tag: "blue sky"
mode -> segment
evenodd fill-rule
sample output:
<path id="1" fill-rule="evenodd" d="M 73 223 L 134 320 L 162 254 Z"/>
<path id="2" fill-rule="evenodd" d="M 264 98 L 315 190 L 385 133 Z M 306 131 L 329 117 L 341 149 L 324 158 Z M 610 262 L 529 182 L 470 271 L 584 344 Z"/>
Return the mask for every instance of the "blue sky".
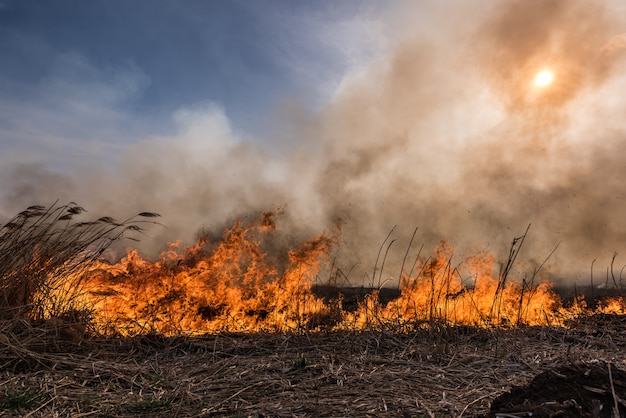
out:
<path id="1" fill-rule="evenodd" d="M 380 20 L 385 11 L 383 3 L 370 1 L 318 2 L 271 0 L 259 2 L 241 1 L 204 1 L 136 0 L 124 1 L 82 0 L 38 1 L 2 0 L 0 9 L 0 153 L 53 166 L 57 169 L 104 154 L 109 158 L 121 152 L 125 146 L 149 135 L 165 134 L 176 129 L 174 114 L 182 109 L 195 109 L 211 105 L 222 109 L 236 131 L 262 138 L 269 117 L 284 99 L 307 97 L 300 102 L 314 112 L 328 101 L 345 73 L 379 52 Z M 71 147 L 84 148 L 82 152 Z"/>

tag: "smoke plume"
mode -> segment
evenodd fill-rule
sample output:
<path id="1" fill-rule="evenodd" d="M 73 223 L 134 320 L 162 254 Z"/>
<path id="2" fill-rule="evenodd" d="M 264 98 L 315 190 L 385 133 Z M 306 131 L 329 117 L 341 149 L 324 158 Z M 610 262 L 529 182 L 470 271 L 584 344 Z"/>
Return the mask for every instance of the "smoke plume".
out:
<path id="1" fill-rule="evenodd" d="M 615 251 L 624 252 L 626 225 L 626 166 L 625 79 L 626 52 L 616 40 L 626 29 L 626 17 L 615 13 L 604 2 L 519 0 L 472 4 L 462 2 L 430 7 L 426 19 L 419 3 L 407 7 L 397 24 L 411 24 L 410 16 L 419 16 L 425 24 L 404 30 L 387 56 L 374 60 L 368 67 L 346 76 L 332 101 L 317 114 L 276 122 L 275 131 L 289 132 L 287 144 L 239 136 L 217 105 L 176 114 L 179 130 L 169 136 L 149 137 L 125 153 L 116 168 L 100 168 L 66 177 L 33 165 L 4 167 L 0 173 L 6 186 L 1 204 L 8 215 L 30 204 L 74 200 L 89 209 L 120 217 L 145 209 L 162 213 L 166 229 L 153 230 L 142 245 L 154 252 L 167 241 L 178 239 L 190 243 L 200 226 L 217 232 L 235 218 L 255 217 L 265 210 L 284 207 L 283 231 L 287 241 L 310 236 L 340 224 L 342 232 L 337 258 L 345 272 L 357 265 L 351 284 L 377 284 L 371 270 L 386 235 L 397 225 L 385 248 L 394 240 L 383 279 L 396 278 L 415 227 L 419 228 L 411 247 L 413 255 L 423 243 L 427 253 L 441 240 L 449 239 L 458 247 L 459 261 L 465 252 L 488 247 L 504 262 L 512 239 L 532 224 L 524 255 L 537 266 L 559 245 L 548 265 L 555 276 L 578 280 L 587 278 L 593 260 L 606 267 Z M 554 72 L 554 83 L 542 90 L 532 84 L 533 76 L 544 67 Z"/>

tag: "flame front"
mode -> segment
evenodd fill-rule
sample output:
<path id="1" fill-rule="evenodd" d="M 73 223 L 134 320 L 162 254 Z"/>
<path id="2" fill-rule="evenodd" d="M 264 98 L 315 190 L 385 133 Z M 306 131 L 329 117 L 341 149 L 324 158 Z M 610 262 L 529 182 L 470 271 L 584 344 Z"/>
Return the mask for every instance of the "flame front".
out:
<path id="1" fill-rule="evenodd" d="M 322 309 L 322 301 L 314 297 L 310 291 L 315 275 L 333 243 L 333 238 L 321 235 L 305 243 L 299 249 L 288 252 L 289 266 L 281 273 L 268 260 L 268 256 L 261 248 L 261 239 L 274 227 L 266 221 L 246 227 L 239 221 L 225 232 L 221 242 L 215 244 L 202 237 L 194 246 L 182 248 L 180 243 L 170 244 L 169 249 L 161 254 L 159 260 L 151 262 L 143 258 L 134 250 L 117 264 L 100 263 L 89 273 L 91 286 L 90 296 L 94 305 L 98 324 L 106 331 L 107 326 L 126 334 L 153 332 L 169 334 L 199 331 L 284 330 L 301 327 L 303 318 Z"/>
<path id="2" fill-rule="evenodd" d="M 363 299 L 356 310 L 343 309 L 341 298 L 330 300 L 315 295 L 313 287 L 321 269 L 328 269 L 331 251 L 337 243 L 337 234 L 322 234 L 286 253 L 286 267 L 278 268 L 276 260 L 263 250 L 263 243 L 272 238 L 275 222 L 268 222 L 275 214 L 266 214 L 260 222 L 250 225 L 237 221 L 217 243 L 201 237 L 194 246 L 184 247 L 179 242 L 171 244 L 156 261 L 148 261 L 133 249 L 117 264 L 100 262 L 91 269 L 87 278 L 88 298 L 93 308 L 96 327 L 102 333 L 128 335 L 151 332 L 167 334 L 219 332 L 297 331 L 323 329 L 367 329 L 391 326 L 400 331 L 436 324 L 491 326 L 561 324 L 569 313 L 547 283 L 505 280 L 494 272 L 495 258 L 490 254 L 483 252 L 468 258 L 456 267 L 452 265 L 453 248 L 446 242 L 442 242 L 432 257 L 420 260 L 416 274 L 403 273 L 399 285 L 401 296 L 385 304 L 379 301 L 377 291 Z M 604 308 L 613 311 L 619 309 L 617 301 Z"/>
<path id="3" fill-rule="evenodd" d="M 409 329 L 419 326 L 445 325 L 503 326 L 527 324 L 536 325 L 559 324 L 563 315 L 558 311 L 562 307 L 559 297 L 551 290 L 547 282 L 535 284 L 523 281 L 521 285 L 514 281 L 508 281 L 494 274 L 495 258 L 489 253 L 480 253 L 468 258 L 459 266 L 455 267 L 451 264 L 453 251 L 448 242 L 444 241 L 435 251 L 435 256 L 424 261 L 418 274 L 414 276 L 404 275 L 401 284 L 401 296 L 373 315 L 369 314 L 374 310 L 360 312 L 361 319 L 358 323 L 362 326 L 371 325 L 372 319 L 377 320 L 382 325 L 396 324 Z"/>

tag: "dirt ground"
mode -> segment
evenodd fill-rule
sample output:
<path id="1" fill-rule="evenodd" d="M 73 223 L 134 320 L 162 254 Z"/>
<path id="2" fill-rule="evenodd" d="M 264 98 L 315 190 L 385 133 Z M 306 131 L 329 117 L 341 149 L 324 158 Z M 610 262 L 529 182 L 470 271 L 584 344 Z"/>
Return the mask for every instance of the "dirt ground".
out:
<path id="1" fill-rule="evenodd" d="M 495 399 L 491 405 L 492 416 L 502 416 L 506 414 L 517 416 L 550 417 L 565 416 L 590 417 L 615 417 L 626 416 L 626 404 L 624 396 L 626 392 L 626 373 L 610 364 L 599 363 L 562 365 L 538 374 L 527 386 L 517 387 Z"/>
<path id="2" fill-rule="evenodd" d="M 383 331 L 292 334 L 225 334 L 189 337 L 170 337 L 149 335 L 127 339 L 104 338 L 70 341 L 50 329 L 31 327 L 5 327 L 0 336 L 0 416 L 18 417 L 305 417 L 522 417 L 532 413 L 532 417 L 609 417 L 616 405 L 626 417 L 626 316 L 594 315 L 569 323 L 567 328 L 527 327 L 508 330 L 494 330 L 466 327 L 445 327 L 420 330 L 409 334 L 395 334 Z"/>

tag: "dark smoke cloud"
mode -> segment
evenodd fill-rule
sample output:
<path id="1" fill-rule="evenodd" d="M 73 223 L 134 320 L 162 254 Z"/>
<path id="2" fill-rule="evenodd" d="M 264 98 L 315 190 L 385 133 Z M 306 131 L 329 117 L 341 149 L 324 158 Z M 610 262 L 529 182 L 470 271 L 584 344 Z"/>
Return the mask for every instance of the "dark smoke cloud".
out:
<path id="1" fill-rule="evenodd" d="M 3 169 L 3 207 L 9 212 L 30 204 L 61 199 L 75 200 L 89 209 L 120 217 L 142 210 L 162 212 L 167 229 L 157 229 L 143 245 L 153 252 L 165 242 L 180 238 L 189 243 L 200 226 L 218 231 L 236 217 L 253 217 L 271 208 L 284 207 L 283 230 L 287 245 L 340 223 L 343 232 L 337 260 L 345 272 L 358 265 L 350 279 L 353 284 L 378 282 L 371 271 L 381 244 L 394 225 L 393 243 L 382 279 L 396 277 L 414 227 L 419 227 L 412 253 L 423 243 L 428 253 L 441 239 L 450 239 L 457 247 L 459 261 L 465 252 L 487 247 L 504 262 L 510 241 L 532 224 L 524 255 L 536 265 L 562 242 L 550 265 L 553 275 L 585 280 L 594 257 L 607 266 L 614 251 L 624 251 L 626 224 L 626 165 L 623 158 L 626 142 L 623 118 L 626 103 L 620 94 L 626 87 L 624 50 L 603 48 L 607 41 L 626 30 L 626 16 L 617 15 L 603 3 L 576 1 L 533 1 L 465 2 L 429 7 L 427 20 L 419 3 L 407 6 L 424 24 L 403 31 L 390 55 L 345 78 L 333 101 L 318 115 L 278 121 L 275 130 L 288 129 L 290 145 L 264 149 L 269 142 L 246 140 L 231 129 L 223 112 L 213 107 L 179 114 L 180 130 L 169 137 L 149 138 L 128 152 L 114 171 L 104 169 L 65 178 L 32 166 Z M 542 92 L 532 86 L 533 75 L 543 67 L 552 68 L 556 76 L 554 85 Z"/>

